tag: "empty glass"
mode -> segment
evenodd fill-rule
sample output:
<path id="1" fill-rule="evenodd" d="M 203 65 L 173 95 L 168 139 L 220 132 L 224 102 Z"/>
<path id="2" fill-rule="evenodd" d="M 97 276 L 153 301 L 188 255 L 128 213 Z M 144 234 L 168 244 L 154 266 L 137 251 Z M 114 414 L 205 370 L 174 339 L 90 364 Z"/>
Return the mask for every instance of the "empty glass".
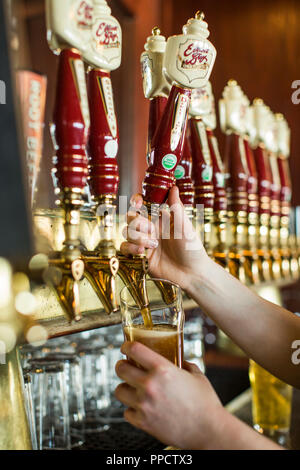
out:
<path id="1" fill-rule="evenodd" d="M 25 405 L 27 417 L 28 420 L 33 450 L 38 450 L 37 439 L 36 428 L 35 415 L 33 403 L 32 386 L 32 382 L 30 373 L 26 370 L 24 370 L 24 391 Z"/>
<path id="2" fill-rule="evenodd" d="M 36 418 L 38 442 L 38 448 L 41 450 L 60 450 L 71 449 L 70 429 L 69 418 L 69 410 L 67 388 L 66 376 L 63 363 L 50 361 L 45 358 L 41 360 L 32 361 L 32 366 L 31 373 L 35 378 L 37 395 L 35 401 L 36 405 Z"/>
<path id="3" fill-rule="evenodd" d="M 205 373 L 205 367 L 203 357 L 204 353 L 203 336 L 203 322 L 200 316 L 190 318 L 185 324 L 184 335 L 184 355 L 186 360 L 193 363 L 197 365 L 202 372 Z"/>
<path id="4" fill-rule="evenodd" d="M 100 341 L 92 342 L 82 342 L 78 347 L 77 351 L 79 355 L 83 380 L 84 405 L 85 413 L 85 432 L 98 432 L 108 429 L 108 425 L 104 424 L 101 419 L 101 411 L 109 406 L 110 402 L 108 383 L 107 359 L 105 353 L 105 349 L 106 345 L 104 341 Z"/>
<path id="5" fill-rule="evenodd" d="M 64 368 L 66 379 L 66 383 L 68 398 L 69 413 L 70 427 L 71 447 L 77 447 L 83 444 L 84 440 L 84 425 L 85 415 L 83 391 L 82 371 L 79 358 L 74 355 L 75 354 L 57 353 L 47 356 L 48 361 L 61 362 L 64 364 Z"/>

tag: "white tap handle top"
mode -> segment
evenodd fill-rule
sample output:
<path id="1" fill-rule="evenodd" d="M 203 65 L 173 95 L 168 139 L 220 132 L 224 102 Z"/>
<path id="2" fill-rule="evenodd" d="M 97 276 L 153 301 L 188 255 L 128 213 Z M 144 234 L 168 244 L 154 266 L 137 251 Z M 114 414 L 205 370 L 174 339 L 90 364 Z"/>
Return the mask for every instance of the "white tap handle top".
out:
<path id="1" fill-rule="evenodd" d="M 152 28 L 152 32 L 151 36 L 148 36 L 147 40 L 144 46 L 145 51 L 156 53 L 155 52 L 161 53 L 165 53 L 166 47 L 166 40 L 165 36 L 161 35 L 161 30 L 157 27 Z"/>
<path id="2" fill-rule="evenodd" d="M 166 46 L 166 38 L 162 36 L 159 28 L 155 27 L 152 31 L 152 35 L 147 38 L 147 41 L 144 47 L 145 51 L 141 55 L 141 66 L 143 81 L 143 88 L 145 97 L 149 99 L 159 96 L 168 97 L 170 91 L 171 85 L 167 80 L 163 72 L 163 63 Z"/>
<path id="3" fill-rule="evenodd" d="M 265 124 L 263 131 L 265 135 L 265 143 L 267 150 L 268 150 L 273 153 L 277 153 L 278 140 L 277 135 L 277 126 L 275 116 L 274 114 L 268 106 L 267 109 Z"/>
<path id="4" fill-rule="evenodd" d="M 61 49 L 66 47 L 75 48 L 82 52 L 86 49 L 89 41 L 93 19 L 93 4 L 92 0 L 46 0 L 46 15 L 47 37 L 50 48 L 56 53 L 60 53 Z"/>
<path id="5" fill-rule="evenodd" d="M 188 24 L 184 25 L 182 29 L 184 34 L 199 35 L 206 39 L 207 38 L 209 37 L 210 33 L 208 29 L 208 23 L 204 21 L 205 16 L 203 12 L 198 11 L 195 16 L 195 18 L 190 18 L 187 23 Z"/>
<path id="6" fill-rule="evenodd" d="M 290 140 L 291 134 L 289 126 L 286 120 L 282 114 L 278 112 L 275 116 L 276 123 L 277 129 L 277 152 L 279 156 L 284 158 L 288 158 L 290 154 Z"/>
<path id="7" fill-rule="evenodd" d="M 201 88 L 206 84 L 210 77 L 216 56 L 216 50 L 211 42 L 207 38 L 209 34 L 207 23 L 203 21 L 204 17 L 203 13 L 197 12 L 195 18 L 189 20 L 183 28 L 183 34 L 176 36 L 172 36 L 168 38 L 164 60 L 164 71 L 169 81 L 173 82 L 185 88 Z"/>
<path id="8" fill-rule="evenodd" d="M 244 94 L 241 88 L 235 80 L 229 80 L 226 86 L 223 91 L 223 97 L 219 104 L 220 110 L 220 122 L 223 132 L 228 133 L 236 133 L 242 135 L 246 134 L 245 117 L 246 110 L 245 107 L 245 103 Z"/>
<path id="9" fill-rule="evenodd" d="M 244 95 L 245 109 L 245 128 L 247 136 L 248 136 L 250 145 L 254 145 L 256 136 L 256 129 L 254 117 L 254 112 L 253 108 L 250 104 L 250 101 L 246 95 Z"/>
<path id="10" fill-rule="evenodd" d="M 215 130 L 217 123 L 216 117 L 215 102 L 211 83 L 209 80 L 204 87 L 197 89 L 192 90 L 190 106 L 189 111 L 190 116 L 193 117 L 202 118 L 203 121 L 206 127 Z"/>
<path id="11" fill-rule="evenodd" d="M 106 0 L 93 0 L 94 8 L 94 18 L 90 38 L 83 56 L 84 60 L 93 67 L 108 71 L 116 70 L 121 64 L 122 44 L 122 33 L 120 25 L 116 18 L 111 15 L 111 10 L 107 4 Z"/>
<path id="12" fill-rule="evenodd" d="M 261 98 L 255 98 L 252 105 L 253 109 L 254 116 L 254 120 L 256 132 L 254 143 L 254 147 L 260 144 L 264 144 L 266 147 L 266 137 L 268 125 L 269 115 L 269 108 L 265 104 Z"/>

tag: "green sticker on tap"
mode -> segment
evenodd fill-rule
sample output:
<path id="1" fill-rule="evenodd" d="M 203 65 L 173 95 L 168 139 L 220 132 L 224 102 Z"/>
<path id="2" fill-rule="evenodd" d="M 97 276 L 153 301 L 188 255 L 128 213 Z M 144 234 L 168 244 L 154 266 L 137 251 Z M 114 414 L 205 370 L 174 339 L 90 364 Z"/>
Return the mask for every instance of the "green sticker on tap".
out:
<path id="1" fill-rule="evenodd" d="M 171 170 L 175 168 L 177 162 L 177 158 L 176 155 L 172 154 L 168 154 L 164 156 L 162 160 L 162 164 L 163 168 L 167 170 Z"/>
<path id="2" fill-rule="evenodd" d="M 174 175 L 177 180 L 182 179 L 185 175 L 185 170 L 183 166 L 182 165 L 178 165 L 176 169 L 175 170 Z"/>

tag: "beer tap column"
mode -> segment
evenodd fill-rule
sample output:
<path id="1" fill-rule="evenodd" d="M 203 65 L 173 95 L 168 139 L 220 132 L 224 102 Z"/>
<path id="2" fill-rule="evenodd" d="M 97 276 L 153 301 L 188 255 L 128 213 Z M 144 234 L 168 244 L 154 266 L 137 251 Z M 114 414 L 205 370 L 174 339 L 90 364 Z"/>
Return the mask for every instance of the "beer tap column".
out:
<path id="1" fill-rule="evenodd" d="M 169 37 L 167 42 L 163 65 L 164 72 L 169 81 L 173 84 L 165 109 L 152 141 L 150 163 L 143 184 L 143 197 L 149 213 L 150 211 L 157 217 L 160 205 L 166 201 L 169 189 L 174 185 L 174 174 L 177 166 L 180 162 L 183 153 L 191 92 L 191 89 L 203 86 L 209 78 L 216 56 L 215 48 L 207 39 L 209 32 L 207 28 L 207 23 L 203 21 L 204 17 L 203 13 L 197 12 L 195 18 L 189 20 L 183 28 L 183 35 Z"/>
<path id="2" fill-rule="evenodd" d="M 245 109 L 244 113 L 245 127 L 245 133 L 243 138 L 248 169 L 247 191 L 248 195 L 248 223 L 247 252 L 246 256 L 248 259 L 251 266 L 251 270 L 254 284 L 257 284 L 263 281 L 261 274 L 261 265 L 258 253 L 259 239 L 259 207 L 258 184 L 257 174 L 255 160 L 251 144 L 255 131 L 253 109 L 250 105 L 250 102 L 246 95 L 244 95 L 244 103 Z"/>
<path id="3" fill-rule="evenodd" d="M 220 111 L 221 127 L 226 136 L 225 154 L 224 157 L 225 165 L 226 191 L 228 203 L 228 241 L 230 265 L 230 272 L 244 283 L 253 284 L 253 277 L 251 269 L 251 264 L 247 258 L 248 210 L 248 200 L 247 185 L 249 173 L 244 145 L 243 136 L 245 133 L 243 115 L 244 111 L 243 98 L 243 92 L 235 80 L 230 80 L 225 88 L 223 92 L 223 99 L 219 101 Z"/>
<path id="4" fill-rule="evenodd" d="M 259 245 L 258 252 L 261 265 L 261 276 L 264 281 L 268 282 L 272 280 L 272 263 L 270 255 L 269 237 L 271 208 L 271 190 L 272 178 L 270 164 L 265 145 L 265 125 L 267 121 L 267 108 L 262 99 L 256 98 L 253 103 L 253 108 L 255 128 L 255 134 L 253 138 L 253 151 L 255 159 L 258 181 L 259 209 L 259 219 L 260 223 L 259 232 Z"/>
<path id="5" fill-rule="evenodd" d="M 291 215 L 291 199 L 292 193 L 290 171 L 289 166 L 290 144 L 290 129 L 286 120 L 283 115 L 278 113 L 275 116 L 277 132 L 277 162 L 280 180 L 281 191 L 280 196 L 281 207 L 280 210 L 280 250 L 282 262 L 282 268 L 283 274 L 288 278 L 288 271 L 293 279 L 298 279 L 299 275 L 299 271 L 297 251 L 297 245 L 294 233 L 291 234 L 289 230 L 289 222 Z"/>
<path id="6" fill-rule="evenodd" d="M 214 134 L 217 123 L 216 117 L 215 102 L 210 82 L 208 82 L 206 87 L 207 95 L 206 103 L 207 101 L 206 112 L 201 116 L 206 127 L 206 131 L 211 160 L 213 175 L 212 179 L 214 188 L 214 205 L 213 210 L 214 214 L 212 228 L 211 247 L 214 260 L 225 268 L 229 270 L 228 261 L 228 251 L 226 242 L 227 209 L 227 201 L 225 185 L 224 165 L 220 153 L 217 139 Z"/>
<path id="7" fill-rule="evenodd" d="M 83 195 L 87 180 L 88 168 L 86 153 L 86 145 L 90 122 L 84 67 L 81 57 L 81 52 L 85 46 L 84 36 L 90 25 L 89 16 L 86 17 L 86 28 L 81 29 L 79 19 L 78 2 L 70 0 L 63 2 L 56 0 L 48 0 L 46 5 L 48 36 L 49 44 L 52 50 L 59 55 L 59 63 L 55 105 L 51 130 L 56 152 L 54 160 L 54 172 L 56 184 L 56 192 L 59 197 L 59 202 L 64 211 L 64 224 L 65 236 L 64 247 L 61 253 L 54 253 L 51 257 L 51 264 L 57 267 L 61 273 L 53 281 L 53 286 L 66 315 L 70 321 L 80 319 L 79 290 L 78 283 L 84 273 L 84 264 L 80 257 L 79 238 L 80 208 L 83 203 Z"/>
<path id="8" fill-rule="evenodd" d="M 271 175 L 272 180 L 271 187 L 271 197 L 270 220 L 270 230 L 269 234 L 272 265 L 272 274 L 274 280 L 279 280 L 281 277 L 286 278 L 290 278 L 289 261 L 289 255 L 286 259 L 282 259 L 280 249 L 280 226 L 281 204 L 280 200 L 281 190 L 281 184 L 278 166 L 277 155 L 277 139 L 276 135 L 277 133 L 275 117 L 271 110 L 268 107 L 268 112 L 266 126 L 266 133 L 265 137 L 266 147 L 270 163 Z"/>
<path id="9" fill-rule="evenodd" d="M 100 242 L 93 252 L 83 252 L 86 265 L 86 276 L 94 288 L 102 303 L 107 313 L 117 310 L 117 306 L 115 286 L 115 279 L 119 266 L 119 262 L 116 256 L 115 238 L 116 234 L 115 219 L 116 213 L 115 203 L 117 195 L 119 179 L 117 156 L 119 144 L 118 127 L 116 118 L 110 72 L 118 68 L 121 62 L 121 29 L 117 20 L 111 16 L 111 10 L 105 0 L 94 0 L 94 16 L 89 44 L 83 55 L 84 59 L 89 66 L 88 75 L 88 93 L 91 121 L 90 131 L 87 148 L 89 160 L 89 184 L 95 208 L 100 235 Z"/>
<path id="10" fill-rule="evenodd" d="M 204 87 L 193 91 L 192 96 L 190 110 L 190 129 L 192 157 L 192 173 L 195 189 L 195 215 L 198 229 L 200 229 L 206 251 L 211 256 L 213 255 L 212 251 L 211 242 L 212 226 L 214 214 L 214 197 L 213 170 L 211 157 L 205 125 L 203 121 L 202 116 L 208 103 L 206 88 Z"/>

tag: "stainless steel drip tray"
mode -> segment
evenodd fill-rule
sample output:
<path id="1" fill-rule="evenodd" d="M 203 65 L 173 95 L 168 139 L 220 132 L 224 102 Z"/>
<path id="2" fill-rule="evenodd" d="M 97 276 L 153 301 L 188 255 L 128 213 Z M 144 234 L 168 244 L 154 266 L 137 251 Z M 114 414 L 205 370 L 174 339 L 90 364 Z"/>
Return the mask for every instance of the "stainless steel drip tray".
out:
<path id="1" fill-rule="evenodd" d="M 159 451 L 163 450 L 166 446 L 148 434 L 134 427 L 126 422 L 123 423 L 111 424 L 109 430 L 96 433 L 87 433 L 86 436 L 85 442 L 82 446 L 72 449 L 75 450 L 87 450 L 126 451 Z"/>

